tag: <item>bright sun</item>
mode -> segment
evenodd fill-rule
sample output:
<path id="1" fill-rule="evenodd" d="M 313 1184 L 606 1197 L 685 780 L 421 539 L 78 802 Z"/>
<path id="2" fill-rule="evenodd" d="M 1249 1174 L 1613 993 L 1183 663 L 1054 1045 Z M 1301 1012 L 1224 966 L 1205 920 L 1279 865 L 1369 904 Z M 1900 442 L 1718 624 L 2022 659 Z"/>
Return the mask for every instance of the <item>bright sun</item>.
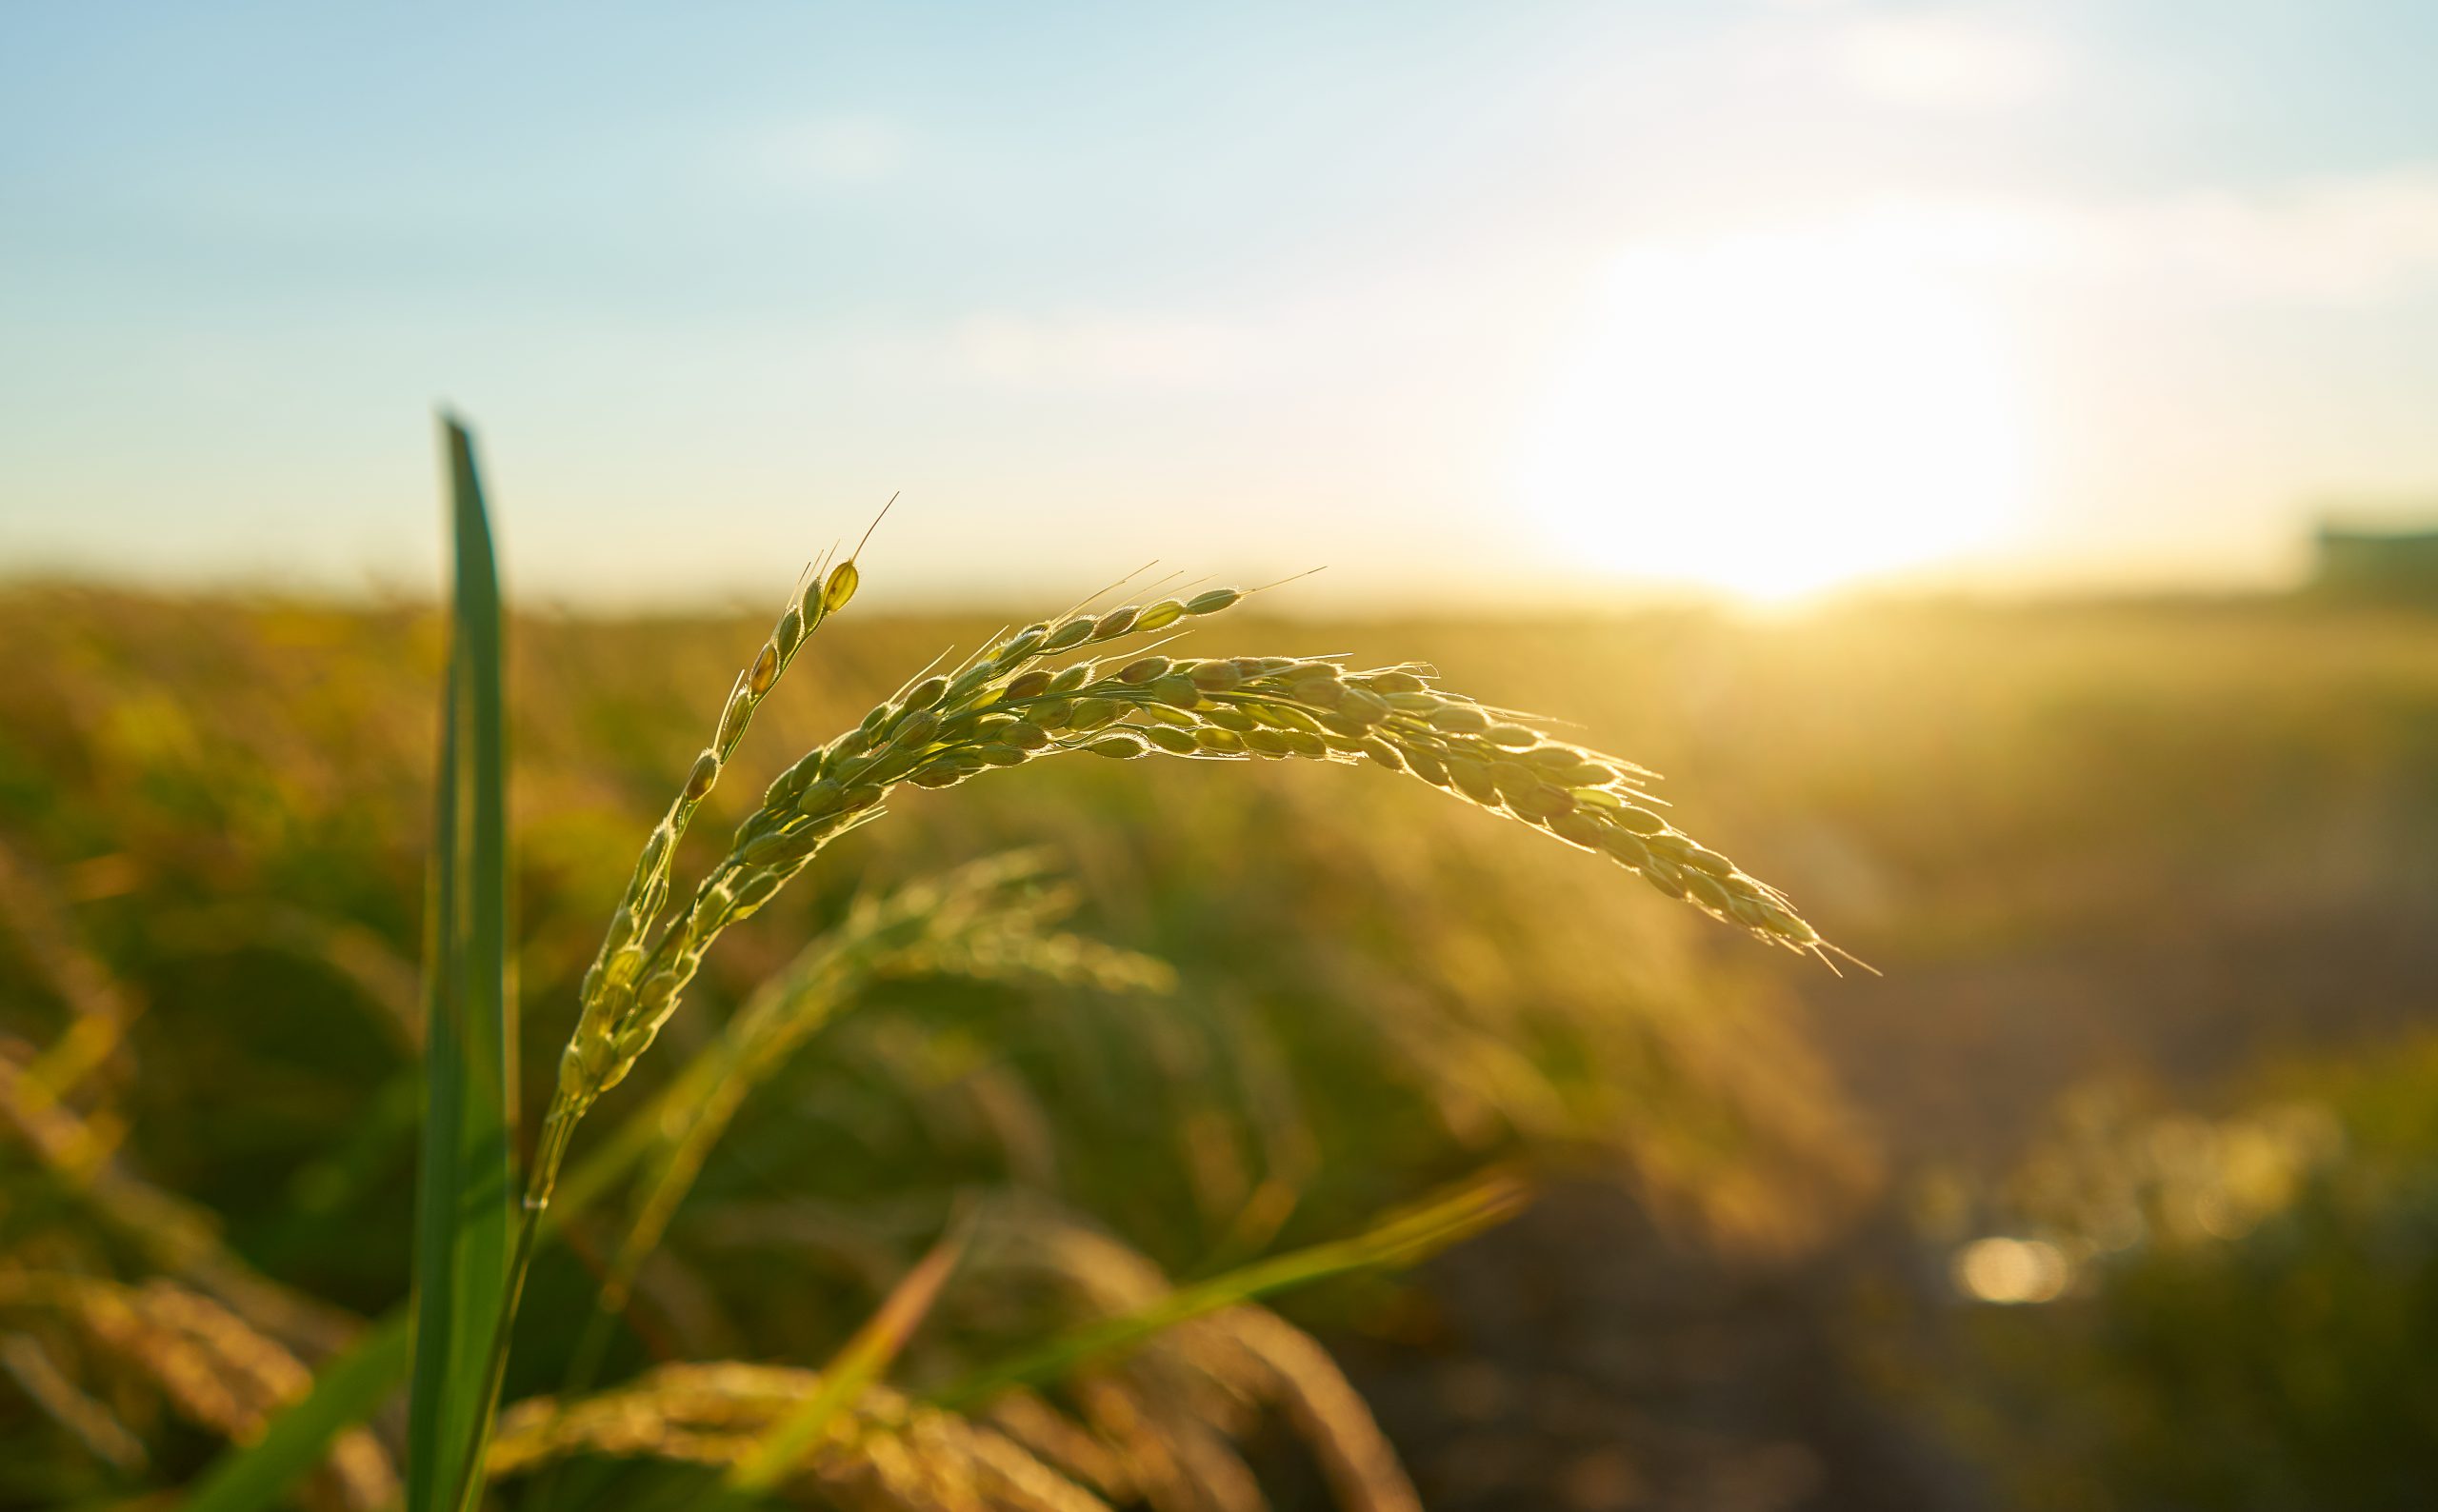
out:
<path id="1" fill-rule="evenodd" d="M 1637 580 L 1695 585 L 1759 601 L 1778 601 L 1953 558 L 2000 535 L 2026 492 L 2021 415 L 2012 364 L 1992 311 L 1881 232 L 1829 229 L 1646 247 L 1624 257 L 1526 448 L 1517 483 L 1528 518 L 1566 563 Z"/>

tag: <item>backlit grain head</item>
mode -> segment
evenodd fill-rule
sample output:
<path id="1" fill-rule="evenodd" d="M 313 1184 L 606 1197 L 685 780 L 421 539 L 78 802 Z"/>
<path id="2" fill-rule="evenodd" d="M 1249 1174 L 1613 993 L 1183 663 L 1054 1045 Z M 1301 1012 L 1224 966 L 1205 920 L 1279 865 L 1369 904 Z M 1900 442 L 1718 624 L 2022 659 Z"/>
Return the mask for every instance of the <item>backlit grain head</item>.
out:
<path id="1" fill-rule="evenodd" d="M 787 618 L 733 689 L 714 741 L 689 774 L 673 822 L 658 828 L 586 982 L 578 1030 L 562 1064 L 562 1092 L 578 1106 L 626 1074 L 724 926 L 762 905 L 824 845 L 875 815 L 895 784 L 944 789 L 994 769 L 1078 750 L 1114 760 L 1164 755 L 1357 763 L 1412 776 L 1639 872 L 1653 887 L 1773 942 L 1823 954 L 1828 947 L 1783 897 L 1671 826 L 1641 790 L 1641 767 L 1548 736 L 1525 717 L 1494 715 L 1472 700 L 1438 689 L 1435 671 L 1420 663 L 1352 671 L 1332 659 L 1137 657 L 1111 672 L 1092 664 L 1023 669 L 1033 657 L 1220 612 L 1245 597 L 1233 587 L 1029 626 L 955 673 L 929 676 L 783 773 L 686 910 L 655 936 L 650 927 L 669 893 L 666 866 L 688 806 L 707 795 L 751 712 L 822 616 L 845 606 L 857 582 L 850 557 Z"/>
<path id="2" fill-rule="evenodd" d="M 1069 648 L 1093 637 L 1097 622 L 1089 616 L 1077 616 L 1062 622 L 1050 630 L 1042 643 L 1042 649 L 1053 651 Z"/>
<path id="3" fill-rule="evenodd" d="M 822 586 L 821 599 L 825 611 L 834 613 L 846 607 L 859 587 L 860 574 L 854 561 L 850 558 L 836 564 Z"/>

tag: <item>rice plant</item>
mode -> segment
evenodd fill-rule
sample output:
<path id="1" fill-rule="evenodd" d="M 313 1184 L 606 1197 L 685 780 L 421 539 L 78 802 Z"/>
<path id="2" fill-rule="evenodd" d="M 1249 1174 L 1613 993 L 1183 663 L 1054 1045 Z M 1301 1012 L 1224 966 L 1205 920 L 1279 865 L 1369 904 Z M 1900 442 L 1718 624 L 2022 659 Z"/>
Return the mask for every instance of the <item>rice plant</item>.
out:
<path id="1" fill-rule="evenodd" d="M 726 929 L 759 910 L 834 840 L 879 818 L 899 787 L 949 788 L 991 772 L 1073 753 L 1124 761 L 1158 755 L 1216 764 L 1263 759 L 1369 765 L 1413 777 L 1580 847 L 1608 855 L 1662 891 L 1775 944 L 1827 957 L 1829 947 L 1780 894 L 1677 829 L 1651 806 L 1643 767 L 1550 736 L 1544 721 L 1445 689 L 1422 663 L 1357 670 L 1338 657 L 1173 657 L 1161 650 L 1182 627 L 1225 613 L 1249 596 L 1230 587 L 1101 609 L 1097 593 L 1060 615 L 1023 627 L 956 662 L 920 669 L 851 729 L 804 755 L 778 777 L 685 904 L 670 909 L 679 844 L 763 705 L 825 620 L 847 609 L 860 586 L 859 551 L 807 575 L 750 664 L 735 677 L 709 741 L 641 851 L 590 969 L 538 1136 L 504 1274 L 490 1270 L 495 1207 L 477 1195 L 478 1221 L 464 1224 L 426 1212 L 426 1283 L 453 1279 L 452 1264 L 481 1275 L 481 1285 L 445 1336 L 427 1320 L 421 1337 L 450 1351 L 447 1372 L 418 1366 L 416 1466 L 430 1465 L 447 1496 L 419 1483 L 410 1506 L 468 1507 L 475 1498 L 525 1279 L 576 1128 L 602 1096 L 625 1080 L 674 1013 L 708 951 Z M 457 700 L 470 698 L 477 768 L 486 759 L 483 698 L 498 696 L 478 666 L 497 614 L 470 442 L 451 427 L 460 539 L 460 635 L 473 640 L 471 661 L 453 657 L 447 752 L 454 757 Z M 486 1180 L 512 1109 L 459 1114 L 468 1081 L 435 1054 L 434 1102 L 427 1122 L 427 1186 L 454 1161 L 482 1163 L 469 1181 Z M 498 823 L 477 778 L 470 867 L 478 886 L 497 863 L 482 854 Z M 478 960 L 468 976 L 486 1034 L 497 1033 L 495 981 Z M 479 910 L 465 948 L 479 956 L 500 927 Z M 447 930 L 453 871 L 442 865 L 434 906 Z M 466 1068 L 474 1083 L 499 1074 L 478 1052 Z M 476 1353 L 465 1329 L 489 1322 L 489 1345 Z M 451 942 L 444 933 L 437 981 L 450 982 Z M 441 805 L 444 844 L 454 843 L 451 800 Z"/>
<path id="2" fill-rule="evenodd" d="M 39 906 L 17 915 L 78 1011 L 43 1057 L 0 1061 L 0 1103 L 50 1164 L 134 1243 L 134 1277 L 8 1270 L 0 1312 L 56 1320 L 0 1360 L 59 1426 L 113 1464 L 142 1452 L 81 1376 L 75 1351 L 135 1339 L 168 1364 L 150 1388 L 232 1446 L 189 1491 L 202 1512 L 269 1506 L 299 1486 L 334 1504 L 376 1504 L 399 1485 L 410 1512 L 474 1506 L 494 1479 L 539 1474 L 587 1446 L 717 1463 L 737 1497 L 798 1488 L 852 1505 L 1254 1506 L 1259 1495 L 1238 1442 L 1266 1412 L 1295 1426 L 1343 1505 L 1403 1509 L 1413 1494 L 1356 1392 L 1317 1343 L 1259 1304 L 1263 1296 L 1347 1271 L 1407 1264 L 1516 1210 L 1524 1188 L 1502 1175 L 1466 1184 L 1349 1237 L 1258 1259 L 1285 1215 L 1273 1179 L 1230 1226 L 1205 1279 L 1185 1285 L 1082 1211 L 1047 1194 L 972 1202 L 922 1261 L 908 1248 L 953 1203 L 949 1191 L 909 1193 L 911 1206 L 828 1213 L 889 1297 L 848 1346 L 817 1372 L 701 1362 L 591 1391 L 605 1342 L 713 1150 L 753 1093 L 796 1061 L 856 1051 L 828 1027 L 884 984 L 911 975 L 1026 984 L 1040 991 L 1158 996 L 1175 985 L 1165 964 L 1063 929 L 1073 893 L 1049 882 L 1040 853 L 1002 856 L 862 900 L 761 984 L 675 1074 L 584 1150 L 576 1129 L 649 1054 L 724 932 L 767 905 L 840 837 L 881 820 L 895 802 L 1066 755 L 1225 766 L 1284 760 L 1407 776 L 1642 874 L 1655 888 L 1773 944 L 1825 957 L 1832 951 L 1783 897 L 1669 824 L 1641 767 L 1551 734 L 1551 723 L 1448 689 L 1429 666 L 1345 657 L 1196 656 L 1176 638 L 1222 618 L 1251 595 L 1220 587 L 1107 607 L 1110 591 L 915 670 L 863 719 L 787 766 L 703 870 L 680 879 L 681 844 L 778 685 L 860 586 L 858 555 L 817 565 L 719 706 L 711 735 L 645 840 L 596 953 L 515 1195 L 516 1114 L 501 606 L 470 436 L 446 431 L 456 556 L 420 1012 L 402 1012 L 398 964 L 316 920 L 210 903 L 163 923 L 180 949 L 288 951 L 344 968 L 384 1038 L 421 1047 L 422 1148 L 412 1304 L 365 1325 L 252 1274 L 171 1202 L 113 1168 L 63 1094 L 108 1070 L 138 1002 L 50 941 Z M 515 1404 L 490 1442 L 528 1270 L 578 1220 L 600 1254 L 600 1318 L 560 1394 Z M 410 1373 L 405 1453 L 395 1465 L 363 1423 Z M 356 1133 L 368 1151 L 415 1125 L 382 1113 Z M 882 1383 L 909 1349 L 923 1385 Z M 225 1373 L 220 1400 L 188 1388 Z"/>

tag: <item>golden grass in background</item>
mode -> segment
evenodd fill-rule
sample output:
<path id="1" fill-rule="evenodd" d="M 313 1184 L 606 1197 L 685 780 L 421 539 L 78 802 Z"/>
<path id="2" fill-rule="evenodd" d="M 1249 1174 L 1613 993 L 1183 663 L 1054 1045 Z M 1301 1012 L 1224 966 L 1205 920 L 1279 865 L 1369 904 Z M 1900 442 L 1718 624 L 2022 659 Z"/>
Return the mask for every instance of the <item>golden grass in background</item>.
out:
<path id="1" fill-rule="evenodd" d="M 2383 1091 L 2339 1069 L 2275 1085 L 2281 1057 L 2370 1057 L 2428 1009 L 2438 623 L 2416 614 L 2260 603 L 1857 608 L 1764 627 L 1709 616 L 1235 624 L 1227 648 L 1433 659 L 1452 683 L 1581 718 L 1581 738 L 1678 774 L 1676 817 L 1799 896 L 1822 928 L 1890 974 L 1843 982 L 1672 907 L 1626 876 L 1382 773 L 1057 763 L 954 794 L 911 793 L 712 953 L 673 1048 L 688 1053 L 854 896 L 1009 846 L 1045 847 L 1081 902 L 1069 929 L 1178 968 L 1173 995 L 931 980 L 895 985 L 754 1091 L 644 1263 L 613 1370 L 650 1357 L 824 1359 L 911 1261 L 959 1187 L 1017 1185 L 1166 1275 L 1198 1275 L 1356 1226 L 1371 1212 L 1486 1161 L 1516 1159 L 1623 1189 L 1659 1226 L 1619 1253 L 1569 1198 L 1529 1263 L 1592 1275 L 1690 1247 L 1704 1275 L 1779 1277 L 1695 1334 L 1664 1299 L 1559 1331 L 1508 1323 L 1462 1266 L 1323 1289 L 1284 1307 L 1341 1348 L 1434 1507 L 1539 1485 L 1550 1504 L 1599 1507 L 1623 1455 L 1656 1505 L 1688 1504 L 1724 1465 L 1826 1496 L 1880 1462 L 1770 1398 L 1731 1411 L 1700 1448 L 1674 1426 L 1704 1396 L 1567 1352 L 1631 1323 L 1640 1356 L 1731 1370 L 1738 1340 L 1797 1324 L 1870 1432 L 1986 1480 L 2046 1475 L 2092 1505 L 2144 1505 L 2128 1486 L 2183 1485 L 2172 1427 L 2247 1422 L 2274 1483 L 2363 1484 L 2417 1420 L 2330 1408 L 2302 1439 L 2231 1397 L 2193 1398 L 2161 1362 L 2220 1359 L 2280 1235 L 2321 1233 L 2323 1308 L 2384 1297 L 2388 1336 L 2424 1340 L 2408 1211 L 2422 1126 L 2377 1111 L 2410 1104 L 2419 1061 L 2397 1062 Z M 15 1265 L 192 1287 L 310 1366 L 334 1345 L 293 1318 L 377 1314 L 402 1295 L 411 1143 L 411 1029 L 398 1010 L 416 932 L 439 640 L 428 613 L 24 588 L 0 601 L 0 817 L 17 894 L 0 968 L 10 1084 L 5 1248 Z M 511 632 L 518 963 L 530 1077 L 549 1067 L 616 884 L 760 624 L 529 619 Z M 126 1428 L 168 1484 L 210 1453 L 157 1386 L 4 1298 L 13 1373 L 52 1397 L 0 1397 L 0 1495 L 26 1505 L 126 1482 L 72 1439 L 116 1442 L 61 1384 Z M 999 621 L 847 618 L 759 716 L 688 858 L 699 869 L 772 774 L 946 644 L 972 645 Z M 2177 1160 L 2151 1243 L 2111 1246 L 2107 1190 L 2069 1222 L 2046 1168 L 2141 1172 L 2117 1138 Z M 1045 1316 L 952 1287 L 900 1380 L 937 1381 Z M 577 1261 L 539 1283 L 510 1401 L 555 1389 L 591 1305 Z M 2091 1135 L 2053 1155 L 2090 1082 L 2139 1073 L 2151 1107 L 2198 1106 L 2218 1135 Z M 2050 1246 L 2069 1265 L 2055 1301 L 2001 1312 L 1959 1294 L 1951 1277 L 2000 1277 L 1989 1240 Z M 2053 1468 L 2084 1400 L 2147 1403 L 2086 1471 Z M 2272 1159 L 2294 1116 L 2382 1155 L 2376 1180 L 2321 1153 Z M 1568 1371 L 1609 1417 L 1529 1408 L 1533 1369 Z M 2422 1389 L 2402 1360 L 2364 1369 L 2336 1334 L 2328 1380 Z M 2182 1267 L 2178 1306 L 2139 1301 L 2151 1256 Z M 2387 1262 L 2345 1255 L 2362 1225 L 2400 1233 Z M 2149 1325 L 2065 1334 L 2037 1320 L 2111 1318 Z M 1247 1462 L 1290 1488 L 1256 1436 Z M 612 1099 L 652 1096 L 650 1068 Z"/>

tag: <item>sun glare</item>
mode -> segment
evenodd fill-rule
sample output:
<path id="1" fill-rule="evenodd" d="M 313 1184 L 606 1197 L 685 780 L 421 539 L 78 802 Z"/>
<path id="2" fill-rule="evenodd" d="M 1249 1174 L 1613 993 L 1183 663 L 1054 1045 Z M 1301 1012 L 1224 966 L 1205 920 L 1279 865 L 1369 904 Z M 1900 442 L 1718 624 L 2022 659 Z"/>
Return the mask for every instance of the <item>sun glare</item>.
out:
<path id="1" fill-rule="evenodd" d="M 2026 490 L 2021 405 L 1996 312 L 1883 229 L 1758 235 L 1639 249 L 1621 259 L 1527 445 L 1517 482 L 1526 516 L 1563 564 L 1621 578 L 1721 590 L 1750 601 L 1778 602 L 1951 560 L 2000 536 L 2019 508 Z"/>

